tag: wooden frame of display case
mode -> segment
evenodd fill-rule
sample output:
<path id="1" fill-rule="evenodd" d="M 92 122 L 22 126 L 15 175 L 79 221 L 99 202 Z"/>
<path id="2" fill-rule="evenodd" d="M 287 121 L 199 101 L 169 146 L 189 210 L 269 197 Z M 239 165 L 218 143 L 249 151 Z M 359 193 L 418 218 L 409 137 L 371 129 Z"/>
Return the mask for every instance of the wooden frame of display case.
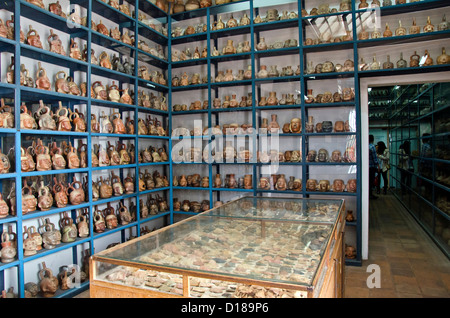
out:
<path id="1" fill-rule="evenodd" d="M 175 230 L 185 222 L 193 222 L 205 215 L 212 213 L 214 209 L 197 215 L 138 238 L 135 242 L 127 242 L 96 254 L 90 258 L 90 269 L 92 280 L 90 286 L 90 298 L 145 298 L 190 297 L 190 278 L 201 278 L 231 282 L 238 284 L 255 285 L 270 288 L 277 288 L 300 291 L 302 298 L 341 298 L 344 294 L 344 273 L 345 264 L 344 257 L 345 203 L 342 199 L 342 205 L 337 213 L 324 251 L 311 284 L 299 285 L 280 282 L 273 282 L 241 277 L 241 275 L 210 273 L 206 271 L 197 271 L 193 269 L 173 268 L 161 265 L 154 265 L 143 262 L 136 262 L 132 260 L 121 260 L 108 257 L 108 253 L 112 253 L 116 250 L 125 248 L 129 245 L 150 238 L 170 229 Z M 102 263 L 131 267 L 144 270 L 150 270 L 182 276 L 183 286 L 183 295 L 178 295 L 161 291 L 139 288 L 107 281 L 96 276 L 96 266 Z M 256 216 L 251 218 L 238 217 L 239 221 L 260 222 L 261 226 L 261 236 L 265 233 L 265 224 L 273 222 L 307 224 L 315 224 L 314 221 L 305 223 L 305 221 L 260 219 Z M 218 215 L 217 218 L 233 220 L 234 216 Z M 239 200 L 227 202 L 228 205 Z"/>

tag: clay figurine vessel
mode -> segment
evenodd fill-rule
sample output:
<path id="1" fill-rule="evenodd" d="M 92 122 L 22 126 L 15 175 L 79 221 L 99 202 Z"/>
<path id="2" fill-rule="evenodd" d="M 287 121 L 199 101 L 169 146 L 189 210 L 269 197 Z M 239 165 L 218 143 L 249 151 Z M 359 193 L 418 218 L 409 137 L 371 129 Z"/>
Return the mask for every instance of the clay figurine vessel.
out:
<path id="1" fill-rule="evenodd" d="M 66 72 L 64 71 L 60 71 L 56 73 L 55 78 L 55 91 L 59 93 L 63 93 L 68 94 L 70 93 L 69 87 L 67 79 L 68 76 Z"/>
<path id="2" fill-rule="evenodd" d="M 391 31 L 388 23 L 386 23 L 385 31 L 383 33 L 383 37 L 391 37 L 393 35 L 392 31 Z"/>
<path id="3" fill-rule="evenodd" d="M 65 57 L 66 53 L 62 44 L 62 42 L 58 35 L 54 33 L 52 29 L 50 29 L 50 34 L 48 37 L 48 41 L 50 48 L 50 52 L 51 52 L 63 55 L 64 55 Z"/>
<path id="4" fill-rule="evenodd" d="M 188 0 L 185 5 L 185 10 L 188 11 L 195 10 L 200 8 L 200 4 L 198 0 Z"/>
<path id="5" fill-rule="evenodd" d="M 27 43 L 32 46 L 42 49 L 43 49 L 42 43 L 40 39 L 40 37 L 37 33 L 37 31 L 33 29 L 31 25 L 30 24 L 29 30 L 27 34 Z"/>
<path id="6" fill-rule="evenodd" d="M 409 29 L 409 34 L 419 34 L 420 32 L 420 28 L 421 30 L 420 26 L 417 26 L 416 21 L 416 20 L 417 19 L 413 18 L 412 26 Z"/>
<path id="7" fill-rule="evenodd" d="M 39 285 L 41 293 L 43 297 L 48 298 L 53 297 L 57 290 L 59 286 L 58 280 L 54 275 L 53 277 L 53 272 L 48 268 L 46 266 L 44 261 L 43 264 L 43 269 L 39 271 L 39 275 L 40 281 Z"/>
<path id="8" fill-rule="evenodd" d="M 45 90 L 50 91 L 51 87 L 51 85 L 50 81 L 47 76 L 46 73 L 45 69 L 43 69 L 40 62 L 38 62 L 38 66 L 37 77 L 35 83 L 37 88 Z"/>
<path id="9" fill-rule="evenodd" d="M 62 17 L 65 18 L 67 17 L 65 13 L 62 10 L 62 8 L 59 2 L 60 1 L 56 1 L 56 3 L 50 3 L 49 6 L 49 11 L 52 12 L 52 13 Z"/>
<path id="10" fill-rule="evenodd" d="M 431 24 L 431 20 L 429 16 L 427 18 L 427 23 L 423 28 L 423 32 L 426 33 L 433 32 L 434 30 L 434 26 L 435 25 Z"/>
<path id="11" fill-rule="evenodd" d="M 440 22 L 438 26 L 438 31 L 443 31 L 448 29 L 448 23 L 446 19 L 446 15 L 444 13 L 442 20 L 441 24 Z M 8 26 L 8 21 L 7 24 Z"/>
<path id="12" fill-rule="evenodd" d="M 6 25 L 4 24 L 2 19 L 0 19 L 0 36 L 6 38 L 8 37 L 8 29 Z"/>
<path id="13" fill-rule="evenodd" d="M 184 0 L 176 0 L 176 2 L 177 3 L 173 4 L 172 9 L 173 7 L 173 13 L 177 13 L 184 12 L 185 10 Z"/>
<path id="14" fill-rule="evenodd" d="M 442 49 L 442 53 L 441 55 L 437 57 L 436 61 L 438 65 L 447 64 L 449 64 L 450 62 L 450 56 L 446 54 L 446 51 L 444 47 Z"/>
<path id="15" fill-rule="evenodd" d="M 16 249 L 13 245 L 13 243 L 10 239 L 10 235 L 8 232 L 4 231 L 1 236 L 1 244 L 2 248 L 0 252 L 1 254 L 1 262 L 4 263 L 10 263 L 14 261 L 17 254 L 17 250 Z"/>
<path id="16" fill-rule="evenodd" d="M 69 194 L 69 201 L 70 201 L 72 205 L 78 205 L 85 201 L 85 193 L 83 188 L 81 182 L 77 181 L 74 176 L 73 180 L 74 180 L 69 186 L 68 192 Z M 76 185 L 78 185 L 78 188 L 76 188 Z"/>

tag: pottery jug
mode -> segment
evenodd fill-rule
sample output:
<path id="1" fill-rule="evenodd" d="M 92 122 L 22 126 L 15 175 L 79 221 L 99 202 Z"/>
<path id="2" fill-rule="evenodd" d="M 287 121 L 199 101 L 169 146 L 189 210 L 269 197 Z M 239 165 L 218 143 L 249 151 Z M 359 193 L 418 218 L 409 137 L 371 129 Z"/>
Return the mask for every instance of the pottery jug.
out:
<path id="1" fill-rule="evenodd" d="M 35 83 L 37 88 L 49 91 L 51 87 L 51 83 L 46 74 L 46 72 L 42 67 L 40 62 L 38 62 L 38 68 L 37 75 Z"/>
<path id="2" fill-rule="evenodd" d="M 429 16 L 427 18 L 427 23 L 423 28 L 423 32 L 426 33 L 433 32 L 434 30 L 434 26 L 435 25 L 431 24 L 431 20 Z"/>
<path id="3" fill-rule="evenodd" d="M 52 29 L 50 29 L 50 34 L 48 37 L 48 41 L 50 48 L 50 52 L 51 52 L 63 55 L 64 55 L 65 57 L 66 53 L 62 44 L 62 42 L 58 35 L 54 33 Z"/>
<path id="4" fill-rule="evenodd" d="M 396 66 L 397 64 L 397 68 L 403 68 L 407 67 L 407 61 L 403 59 L 403 54 L 401 51 L 400 55 L 400 59 L 397 61 Z"/>
<path id="5" fill-rule="evenodd" d="M 77 218 L 77 224 L 78 236 L 82 238 L 88 237 L 89 235 L 89 231 L 88 216 L 88 212 L 85 214 L 80 214 Z"/>
<path id="6" fill-rule="evenodd" d="M 69 201 L 70 201 L 72 205 L 77 205 L 82 203 L 85 199 L 85 193 L 82 186 L 81 182 L 77 181 L 74 176 L 73 180 L 74 180 L 69 186 L 68 192 L 69 194 Z"/>
<path id="7" fill-rule="evenodd" d="M 54 199 L 56 203 L 56 206 L 59 208 L 65 207 L 68 203 L 68 195 L 66 187 L 54 177 L 53 180 L 54 180 L 53 191 L 54 195 Z"/>
<path id="8" fill-rule="evenodd" d="M 50 222 L 51 221 L 47 218 L 48 219 L 42 220 L 41 218 L 43 226 L 39 227 L 39 232 L 41 233 L 43 241 L 43 247 L 46 249 L 52 249 L 56 247 L 57 245 L 61 243 L 61 235 L 60 231 L 56 230 L 54 224 Z"/>
<path id="9" fill-rule="evenodd" d="M 410 67 L 418 67 L 419 65 L 420 60 L 420 56 L 416 53 L 418 52 L 416 50 L 413 55 L 410 56 Z"/>
<path id="10" fill-rule="evenodd" d="M 446 54 L 446 51 L 444 47 L 442 49 L 442 53 L 441 55 L 437 57 L 436 61 L 438 65 L 447 64 L 449 64 L 450 62 L 450 56 Z"/>
<path id="11" fill-rule="evenodd" d="M 105 231 L 106 227 L 105 221 L 103 217 L 101 212 L 97 210 L 97 206 L 96 209 L 94 212 L 93 221 L 94 219 L 94 231 L 98 233 L 101 233 Z"/>
<path id="12" fill-rule="evenodd" d="M 78 234 L 78 230 L 76 226 L 77 225 L 73 223 L 73 218 L 69 217 L 67 213 L 65 213 L 63 218 L 60 219 L 59 224 L 60 229 L 62 234 L 61 237 L 61 241 L 65 243 L 69 243 L 75 241 Z"/>
<path id="13" fill-rule="evenodd" d="M 417 26 L 416 21 L 416 20 L 417 19 L 413 18 L 412 26 L 410 27 L 409 32 L 411 34 L 419 34 L 420 32 L 420 26 Z"/>
<path id="14" fill-rule="evenodd" d="M 41 293 L 43 297 L 48 298 L 53 297 L 57 290 L 59 285 L 57 279 L 53 274 L 51 270 L 45 266 L 45 262 L 43 262 L 43 269 L 39 271 L 39 275 L 40 281 L 39 285 Z"/>
<path id="15" fill-rule="evenodd" d="M 443 31 L 448 29 L 448 23 L 446 19 L 446 15 L 444 13 L 442 20 L 439 24 L 438 27 L 438 31 Z"/>
<path id="16" fill-rule="evenodd" d="M 42 43 L 40 39 L 40 37 L 37 33 L 37 31 L 33 29 L 31 25 L 29 26 L 29 30 L 27 34 L 27 43 L 32 46 L 42 49 L 43 49 Z"/>
<path id="17" fill-rule="evenodd" d="M 43 181 L 41 181 L 40 186 L 37 191 L 38 195 L 38 206 L 42 212 L 50 209 L 52 207 L 53 203 L 53 198 L 50 191 L 49 187 L 45 186 Z"/>
<path id="18" fill-rule="evenodd" d="M 10 235 L 8 232 L 4 231 L 1 235 L 1 244 L 2 248 L 0 252 L 1 254 L 1 262 L 4 263 L 9 263 L 15 260 L 16 254 L 17 256 L 17 251 L 15 247 L 14 248 L 13 243 L 10 239 Z"/>

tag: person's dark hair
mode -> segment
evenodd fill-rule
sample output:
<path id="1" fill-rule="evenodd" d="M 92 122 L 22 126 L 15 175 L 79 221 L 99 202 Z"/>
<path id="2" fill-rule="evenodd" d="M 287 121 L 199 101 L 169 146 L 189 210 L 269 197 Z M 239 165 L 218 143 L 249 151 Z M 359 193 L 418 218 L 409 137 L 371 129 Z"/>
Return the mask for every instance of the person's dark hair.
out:
<path id="1" fill-rule="evenodd" d="M 384 142 L 383 141 L 379 141 L 377 144 L 378 148 L 377 149 L 377 153 L 379 154 L 383 154 L 386 148 L 387 148 Z"/>
<path id="2" fill-rule="evenodd" d="M 408 141 L 406 141 L 399 147 L 404 150 L 406 154 L 410 154 L 410 142 Z"/>
<path id="3" fill-rule="evenodd" d="M 423 140 L 421 140 L 425 143 L 429 143 L 430 141 L 430 133 L 424 133 L 422 136 Z"/>
<path id="4" fill-rule="evenodd" d="M 374 139 L 374 136 L 373 135 L 369 135 L 369 143 L 373 143 Z"/>

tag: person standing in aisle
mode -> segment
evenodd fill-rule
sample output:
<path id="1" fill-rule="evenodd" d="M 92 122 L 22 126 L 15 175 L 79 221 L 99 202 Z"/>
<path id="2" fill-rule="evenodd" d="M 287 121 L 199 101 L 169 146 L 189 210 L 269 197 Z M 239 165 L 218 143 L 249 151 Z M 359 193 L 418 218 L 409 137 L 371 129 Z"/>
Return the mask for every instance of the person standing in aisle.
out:
<path id="1" fill-rule="evenodd" d="M 407 194 L 406 193 L 407 187 L 411 187 L 411 175 L 414 171 L 414 168 L 410 154 L 410 141 L 406 141 L 400 145 L 399 149 L 398 168 L 400 169 L 401 183 L 401 190 L 403 195 Z"/>
<path id="2" fill-rule="evenodd" d="M 420 174 L 425 177 L 431 179 L 432 169 L 432 165 L 430 160 L 426 159 L 431 158 L 432 154 L 432 151 L 430 143 L 430 134 L 425 132 L 422 136 L 422 145 L 420 154 L 419 169 Z"/>
<path id="3" fill-rule="evenodd" d="M 390 153 L 385 144 L 382 140 L 377 143 L 377 156 L 380 163 L 381 161 L 381 172 L 379 173 L 383 178 L 383 194 L 387 195 L 387 191 L 388 181 L 387 174 L 390 167 L 389 160 L 390 162 Z M 380 189 L 381 177 L 377 186 L 377 194 L 380 194 Z"/>
<path id="4" fill-rule="evenodd" d="M 376 173 L 380 171 L 380 168 L 377 156 L 376 149 L 373 143 L 374 141 L 374 137 L 373 135 L 369 135 L 369 199 L 375 199 L 379 198 L 372 193 L 374 186 L 375 177 Z"/>

